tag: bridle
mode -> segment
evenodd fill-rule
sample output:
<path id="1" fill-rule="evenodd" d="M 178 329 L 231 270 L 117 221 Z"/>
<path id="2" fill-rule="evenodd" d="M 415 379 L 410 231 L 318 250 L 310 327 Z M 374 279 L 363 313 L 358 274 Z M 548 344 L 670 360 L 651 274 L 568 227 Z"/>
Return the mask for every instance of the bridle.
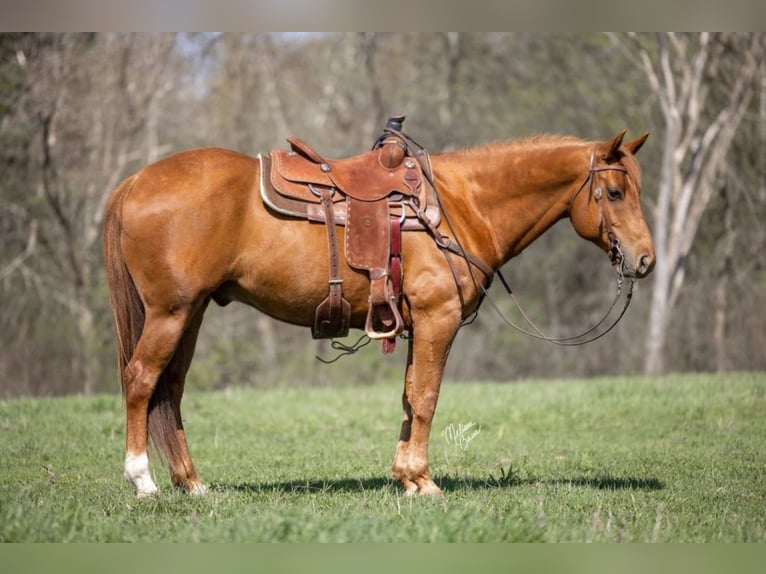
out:
<path id="1" fill-rule="evenodd" d="M 634 278 L 627 275 L 629 282 L 624 304 L 619 314 L 609 327 L 597 334 L 591 336 L 608 318 L 621 296 L 625 273 L 625 260 L 608 211 L 602 206 L 603 192 L 597 175 L 605 171 L 621 171 L 630 179 L 627 169 L 620 164 L 596 166 L 595 161 L 595 149 L 591 152 L 588 175 L 569 201 L 569 214 L 578 195 L 586 186 L 599 207 L 599 229 L 603 221 L 610 244 L 609 256 L 613 266 L 619 262 L 616 295 L 607 310 L 596 324 L 579 334 L 565 337 L 553 337 L 545 335 L 526 314 L 500 270 L 493 270 L 477 257 L 464 249 L 456 234 L 442 201 L 433 177 L 429 156 L 423 147 L 406 134 L 395 129 L 385 128 L 383 137 L 389 133 L 397 135 L 407 142 L 405 152 L 410 153 L 421 165 L 424 176 L 432 189 L 450 232 L 455 239 L 439 232 L 418 205 L 410 205 L 434 239 L 437 245 L 444 253 L 458 287 L 458 292 L 462 303 L 462 291 L 458 274 L 449 256 L 452 252 L 465 260 L 473 283 L 482 293 L 482 299 L 486 299 L 504 323 L 525 335 L 561 346 L 580 346 L 600 339 L 612 330 L 625 314 L 632 298 Z M 494 275 L 498 277 L 523 318 L 533 331 L 527 329 L 510 320 L 491 297 L 489 291 Z M 343 356 L 354 354 L 370 341 L 362 342 L 367 336 L 362 336 L 357 342 L 349 346 L 334 340 L 331 346 L 342 353 L 330 361 L 317 357 L 322 363 L 333 363 Z M 481 301 L 475 311 L 461 322 L 461 326 L 469 324 L 476 318 Z M 474 267 L 487 277 L 486 284 L 476 277 Z M 400 337 L 408 337 L 403 332 Z"/>
<path id="2" fill-rule="evenodd" d="M 595 166 L 595 150 L 592 150 L 590 158 L 588 175 L 572 197 L 569 203 L 569 213 L 571 215 L 574 202 L 581 191 L 589 184 L 589 194 L 597 203 L 599 210 L 599 228 L 602 221 L 606 229 L 610 247 L 609 252 L 610 261 L 613 265 L 620 264 L 620 273 L 624 275 L 624 257 L 620 247 L 619 239 L 614 231 L 611 219 L 608 210 L 605 210 L 602 202 L 603 196 L 603 192 L 600 183 L 596 181 L 599 173 L 606 171 L 619 171 L 624 173 L 627 179 L 631 178 L 626 168 L 620 164 L 610 164 L 599 166 Z"/>
<path id="3" fill-rule="evenodd" d="M 619 262 L 616 293 L 614 298 L 607 310 L 596 324 L 579 334 L 565 337 L 553 337 L 545 335 L 526 314 L 500 270 L 495 272 L 523 318 L 533 331 L 520 326 L 508 318 L 491 297 L 489 293 L 489 283 L 485 286 L 483 282 L 477 281 L 471 263 L 472 258 L 457 241 L 461 254 L 467 260 L 469 270 L 475 284 L 479 286 L 483 295 L 496 312 L 502 321 L 516 330 L 531 337 L 549 342 L 561 346 L 579 346 L 598 340 L 611 331 L 623 317 L 631 301 L 635 278 L 625 275 L 625 260 L 608 211 L 602 203 L 603 193 L 598 174 L 605 171 L 621 171 L 629 178 L 629 174 L 626 168 L 620 164 L 597 166 L 595 160 L 595 149 L 590 156 L 588 175 L 569 201 L 569 212 L 571 217 L 571 209 L 577 196 L 587 186 L 591 197 L 596 201 L 599 209 L 599 229 L 603 221 L 610 244 L 609 256 L 613 266 Z M 623 307 L 615 320 L 604 330 L 592 336 L 610 315 L 621 295 L 623 282 L 628 277 L 628 288 Z M 475 319 L 476 312 L 462 323 L 467 325 Z"/>

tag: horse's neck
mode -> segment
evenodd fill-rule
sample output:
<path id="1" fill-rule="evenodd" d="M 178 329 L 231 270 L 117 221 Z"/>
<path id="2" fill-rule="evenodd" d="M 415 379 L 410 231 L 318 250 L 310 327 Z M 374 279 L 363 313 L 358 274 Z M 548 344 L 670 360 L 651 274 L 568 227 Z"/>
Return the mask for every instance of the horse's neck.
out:
<path id="1" fill-rule="evenodd" d="M 474 249 L 482 251 L 487 263 L 497 267 L 518 254 L 554 224 L 568 214 L 569 203 L 577 187 L 587 175 L 587 151 L 584 143 L 577 142 L 559 146 L 525 145 L 521 143 L 496 144 L 483 149 L 444 155 L 435 157 L 434 170 L 444 183 L 445 195 L 449 195 L 448 203 L 462 204 L 463 208 L 458 208 L 465 222 L 465 236 L 477 233 L 484 238 L 474 242 Z M 490 237 L 492 246 L 485 245 Z"/>

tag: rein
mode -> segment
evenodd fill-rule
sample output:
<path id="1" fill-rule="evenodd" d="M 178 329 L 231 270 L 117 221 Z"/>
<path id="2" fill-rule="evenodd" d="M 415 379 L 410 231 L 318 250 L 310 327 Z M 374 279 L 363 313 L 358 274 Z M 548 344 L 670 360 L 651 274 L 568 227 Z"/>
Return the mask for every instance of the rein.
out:
<path id="1" fill-rule="evenodd" d="M 509 319 L 489 295 L 488 290 L 482 287 L 482 290 L 490 304 L 503 322 L 523 334 L 561 346 L 581 346 L 595 341 L 603 337 L 613 329 L 625 314 L 632 298 L 634 280 L 630 278 L 624 305 L 616 319 L 603 331 L 585 340 L 578 340 L 592 333 L 601 326 L 611 313 L 620 297 L 624 276 L 619 272 L 615 297 L 601 319 L 588 329 L 579 334 L 566 337 L 551 337 L 544 334 L 526 314 L 502 274 L 498 270 L 498 275 L 516 307 L 526 322 L 530 325 L 534 332 L 520 326 Z"/>
<path id="2" fill-rule="evenodd" d="M 456 237 L 454 241 L 430 228 L 439 247 L 457 254 L 466 260 L 469 272 L 475 285 L 479 287 L 483 294 L 503 322 L 523 334 L 561 346 L 580 346 L 600 339 L 612 330 L 623 317 L 632 299 L 634 279 L 630 276 L 624 305 L 616 319 L 604 331 L 584 340 L 579 340 L 595 332 L 610 315 L 621 295 L 624 278 L 624 258 L 609 216 L 602 203 L 603 193 L 599 184 L 594 185 L 598 173 L 605 171 L 622 171 L 629 177 L 626 168 L 620 164 L 615 165 L 595 166 L 595 149 L 591 154 L 588 175 L 573 196 L 569 203 L 570 212 L 576 198 L 589 183 L 589 192 L 598 204 L 600 219 L 605 225 L 610 243 L 609 260 L 614 264 L 619 263 L 616 294 L 604 315 L 593 326 L 579 334 L 565 337 L 553 337 L 545 335 L 525 313 L 509 284 L 499 269 L 494 272 L 463 248 L 444 209 L 440 196 L 430 175 L 426 178 L 433 189 L 450 231 Z M 490 296 L 489 289 L 494 273 L 498 276 L 517 309 L 533 331 L 520 326 L 509 319 Z M 477 280 L 471 263 L 490 278 L 486 286 Z M 476 312 L 463 321 L 463 325 L 471 323 L 475 318 Z M 457 276 L 453 267 L 453 275 Z"/>
<path id="3" fill-rule="evenodd" d="M 526 314 L 500 270 L 495 271 L 475 255 L 464 249 L 455 231 L 435 182 L 429 155 L 423 147 L 408 135 L 390 125 L 385 128 L 373 147 L 377 147 L 390 135 L 398 137 L 405 152 L 415 158 L 421 166 L 424 177 L 431 187 L 448 228 L 454 239 L 440 232 L 426 214 L 420 205 L 412 201 L 405 202 L 406 206 L 413 210 L 432 236 L 437 246 L 443 251 L 457 286 L 460 300 L 464 303 L 461 281 L 449 253 L 457 255 L 466 261 L 469 273 L 474 284 L 481 292 L 504 323 L 523 334 L 561 346 L 579 346 L 598 340 L 611 331 L 624 316 L 632 299 L 634 279 L 630 276 L 625 302 L 617 318 L 603 331 L 584 340 L 580 340 L 596 331 L 606 320 L 612 312 L 622 293 L 622 288 L 625 277 L 624 258 L 610 218 L 602 203 L 603 194 L 601 187 L 596 181 L 599 173 L 605 171 L 622 171 L 629 177 L 627 170 L 622 164 L 595 166 L 595 150 L 591 152 L 588 175 L 568 203 L 570 213 L 575 200 L 582 190 L 588 185 L 589 193 L 598 204 L 600 220 L 605 225 L 610 243 L 609 257 L 613 264 L 619 263 L 616 294 L 604 315 L 590 328 L 577 335 L 562 337 L 553 337 L 545 335 Z M 527 329 L 510 320 L 489 294 L 489 289 L 496 274 L 521 315 L 532 330 Z M 350 347 L 334 340 L 331 346 L 341 354 L 330 360 L 315 357 L 325 364 L 333 363 L 342 357 L 353 354 L 371 341 L 364 335 Z M 478 310 L 462 320 L 461 327 L 472 323 L 478 314 Z M 486 277 L 486 285 L 476 277 L 474 266 Z M 412 335 L 401 333 L 400 337 L 407 338 Z"/>

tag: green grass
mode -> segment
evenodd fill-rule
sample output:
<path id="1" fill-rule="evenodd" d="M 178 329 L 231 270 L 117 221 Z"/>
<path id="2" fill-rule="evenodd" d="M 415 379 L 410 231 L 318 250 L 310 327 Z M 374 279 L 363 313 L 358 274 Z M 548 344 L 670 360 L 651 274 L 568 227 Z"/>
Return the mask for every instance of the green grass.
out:
<path id="1" fill-rule="evenodd" d="M 526 382 L 514 385 L 444 383 L 431 440 L 431 471 L 447 498 L 438 501 L 406 496 L 389 475 L 400 419 L 400 384 L 336 389 L 235 390 L 212 393 L 188 393 L 184 402 L 187 431 L 198 470 L 212 491 L 204 498 L 191 498 L 174 490 L 164 469 L 154 459 L 152 468 L 162 492 L 152 500 L 137 500 L 122 479 L 123 413 L 119 396 L 0 401 L 0 541 L 383 541 L 766 542 L 766 374 L 743 374 Z M 445 428 L 473 422 L 480 433 L 462 447 L 445 439 Z"/>

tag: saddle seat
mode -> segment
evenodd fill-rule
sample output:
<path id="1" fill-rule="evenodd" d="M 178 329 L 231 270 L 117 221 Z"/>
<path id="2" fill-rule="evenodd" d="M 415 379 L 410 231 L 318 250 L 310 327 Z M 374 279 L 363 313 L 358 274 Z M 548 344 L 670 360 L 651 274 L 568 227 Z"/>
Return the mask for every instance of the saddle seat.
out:
<path id="1" fill-rule="evenodd" d="M 326 225 L 330 255 L 329 296 L 317 307 L 312 335 L 316 338 L 343 337 L 349 332 L 350 306 L 342 297 L 335 226 L 346 227 L 344 251 L 346 262 L 354 269 L 366 271 L 370 279 L 370 296 L 365 330 L 370 339 L 384 339 L 384 351 L 393 350 L 395 338 L 404 328 L 400 310 L 401 262 L 401 231 L 427 230 L 424 220 L 436 226 L 439 221 L 439 210 L 431 187 L 423 184 L 423 163 L 427 164 L 426 152 L 422 149 L 412 152 L 403 136 L 392 134 L 380 139 L 372 151 L 344 159 L 326 160 L 299 138 L 289 137 L 290 149 L 272 150 L 268 156 L 258 155 L 261 163 L 260 193 L 265 205 L 277 213 Z"/>

